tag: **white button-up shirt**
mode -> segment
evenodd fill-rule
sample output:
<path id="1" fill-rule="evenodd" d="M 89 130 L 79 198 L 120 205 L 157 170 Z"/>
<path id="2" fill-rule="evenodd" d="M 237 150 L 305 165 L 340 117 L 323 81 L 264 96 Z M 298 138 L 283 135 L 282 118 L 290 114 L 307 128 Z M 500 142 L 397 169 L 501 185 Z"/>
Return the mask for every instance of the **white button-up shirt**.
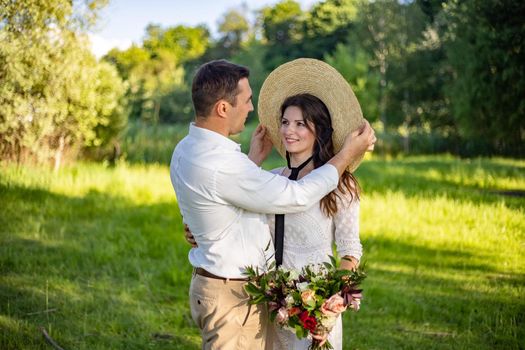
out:
<path id="1" fill-rule="evenodd" d="M 279 213 L 283 214 L 303 211 L 315 204 L 338 185 L 338 172 L 334 166 L 327 164 L 315 170 L 298 181 L 289 180 L 285 177 L 264 171 L 241 152 L 240 145 L 226 137 L 210 130 L 198 127 L 192 124 L 186 137 L 178 143 L 172 156 L 170 170 L 171 180 L 176 193 L 179 207 L 185 222 L 189 227 L 198 245 L 190 250 L 189 257 L 190 263 L 195 267 L 200 267 L 216 275 L 228 278 L 242 278 L 245 267 L 250 265 L 264 270 L 266 260 L 274 254 L 274 250 L 265 213 Z"/>

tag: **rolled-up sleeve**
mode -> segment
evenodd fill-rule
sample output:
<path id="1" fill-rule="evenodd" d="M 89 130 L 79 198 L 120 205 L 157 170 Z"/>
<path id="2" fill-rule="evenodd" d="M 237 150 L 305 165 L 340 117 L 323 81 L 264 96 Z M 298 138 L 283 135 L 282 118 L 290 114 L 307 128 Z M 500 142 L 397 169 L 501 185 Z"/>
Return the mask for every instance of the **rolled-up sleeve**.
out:
<path id="1" fill-rule="evenodd" d="M 326 164 L 316 169 L 298 181 L 294 181 L 282 176 L 264 170 L 257 166 L 245 156 L 232 162 L 226 162 L 215 174 L 215 194 L 217 199 L 247 210 L 260 213 L 284 214 L 304 211 L 316 203 L 323 197 L 337 187 L 339 177 L 337 169 L 330 164 Z"/>

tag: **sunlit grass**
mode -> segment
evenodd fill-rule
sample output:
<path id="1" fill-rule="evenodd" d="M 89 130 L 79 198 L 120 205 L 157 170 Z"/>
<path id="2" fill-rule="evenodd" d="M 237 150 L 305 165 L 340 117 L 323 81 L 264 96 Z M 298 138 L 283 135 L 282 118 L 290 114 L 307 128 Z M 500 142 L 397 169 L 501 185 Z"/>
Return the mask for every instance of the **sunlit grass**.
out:
<path id="1" fill-rule="evenodd" d="M 40 168 L 26 168 L 4 167 L 0 181 L 3 209 L 0 232 L 0 309 L 3 316 L 0 348 L 14 349 L 25 348 L 48 348 L 39 332 L 39 327 L 43 327 L 66 348 L 83 349 L 141 348 L 188 348 L 189 344 L 196 343 L 197 332 L 190 321 L 186 298 L 191 269 L 186 258 L 188 248 L 180 235 L 181 227 L 178 211 L 166 167 L 154 166 L 120 166 L 112 168 L 91 164 L 82 164 L 61 170 L 58 174 Z"/>
<path id="2" fill-rule="evenodd" d="M 362 201 L 361 224 L 366 259 L 369 263 L 370 277 L 365 283 L 366 297 L 361 314 L 347 315 L 346 320 L 350 330 L 345 333 L 346 340 L 354 347 L 376 349 L 392 348 L 423 349 L 517 349 L 522 347 L 525 304 L 525 265 L 522 257 L 525 251 L 525 197 L 509 197 L 496 194 L 496 191 L 511 189 L 524 191 L 525 187 L 524 162 L 500 160 L 460 160 L 449 157 L 413 157 L 387 162 L 376 160 L 369 161 L 357 173 L 364 190 Z M 370 338 L 370 329 L 378 330 L 378 334 Z"/>
<path id="3" fill-rule="evenodd" d="M 64 349 L 199 349 L 199 335 L 190 317 L 187 294 L 192 270 L 187 260 L 188 245 L 184 242 L 180 217 L 166 165 L 129 165 L 122 163 L 113 168 L 97 164 L 79 164 L 65 168 L 57 173 L 41 168 L 1 166 L 0 177 L 0 349 L 49 349 L 39 330 L 43 326 Z M 483 159 L 463 160 L 448 156 L 383 160 L 374 158 L 365 161 L 357 172 L 363 191 L 361 205 L 361 233 L 369 275 L 364 285 L 365 296 L 359 313 L 345 313 L 345 349 L 522 349 L 525 336 L 525 197 L 515 196 L 525 190 L 525 161 L 503 159 Z M 274 157 L 264 164 L 266 168 L 282 165 L 282 161 Z M 514 196 L 501 195 L 511 189 Z"/>

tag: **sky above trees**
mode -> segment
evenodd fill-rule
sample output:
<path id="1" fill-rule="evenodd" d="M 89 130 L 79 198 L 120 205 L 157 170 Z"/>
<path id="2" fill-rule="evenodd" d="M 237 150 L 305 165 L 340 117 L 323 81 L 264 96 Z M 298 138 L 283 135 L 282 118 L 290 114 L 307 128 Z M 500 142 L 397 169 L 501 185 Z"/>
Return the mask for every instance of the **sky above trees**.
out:
<path id="1" fill-rule="evenodd" d="M 253 12 L 267 5 L 272 5 L 278 2 L 277 0 L 252 0 L 248 1 L 238 0 L 205 0 L 199 1 L 197 6 L 195 1 L 189 0 L 176 1 L 154 0 L 147 1 L 133 0 L 110 0 L 109 5 L 101 11 L 99 22 L 90 34 L 91 45 L 93 53 L 99 58 L 112 48 L 126 49 L 133 43 L 141 43 L 145 35 L 145 30 L 148 24 L 159 24 L 165 27 L 179 25 L 193 26 L 204 23 L 210 29 L 212 36 L 217 35 L 217 23 L 228 10 L 234 8 L 245 11 L 248 18 L 255 19 Z M 316 0 L 300 0 L 301 7 L 306 10 L 314 4 Z"/>

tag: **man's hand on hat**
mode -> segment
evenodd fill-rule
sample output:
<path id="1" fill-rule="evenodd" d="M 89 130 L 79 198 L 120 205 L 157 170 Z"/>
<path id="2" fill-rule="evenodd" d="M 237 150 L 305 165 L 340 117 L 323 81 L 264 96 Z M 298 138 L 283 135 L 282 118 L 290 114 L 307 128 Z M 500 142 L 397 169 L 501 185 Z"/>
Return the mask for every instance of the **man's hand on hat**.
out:
<path id="1" fill-rule="evenodd" d="M 259 124 L 255 130 L 252 135 L 248 157 L 250 159 L 259 166 L 261 165 L 263 161 L 267 158 L 271 151 L 272 147 L 272 143 L 267 130 L 265 126 Z"/>

